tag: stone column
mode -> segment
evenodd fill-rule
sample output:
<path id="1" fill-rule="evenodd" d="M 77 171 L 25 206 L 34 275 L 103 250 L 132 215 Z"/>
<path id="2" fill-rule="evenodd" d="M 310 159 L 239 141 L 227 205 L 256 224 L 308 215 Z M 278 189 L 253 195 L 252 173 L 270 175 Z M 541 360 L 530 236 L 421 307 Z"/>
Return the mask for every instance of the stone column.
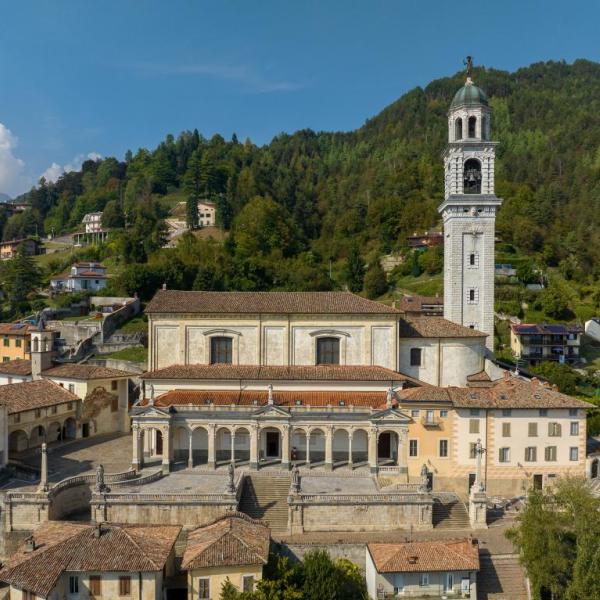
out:
<path id="1" fill-rule="evenodd" d="M 188 469 L 192 469 L 194 465 L 193 462 L 193 431 L 191 430 L 189 431 L 188 440 Z"/>
<path id="2" fill-rule="evenodd" d="M 38 491 L 41 492 L 47 492 L 49 488 L 48 483 L 48 474 L 47 451 L 47 446 L 45 442 L 41 446 L 41 460 L 40 477 L 40 481 Z"/>
<path id="3" fill-rule="evenodd" d="M 377 452 L 378 432 L 376 428 L 372 428 L 369 430 L 368 443 L 368 460 L 371 473 L 377 473 L 378 469 L 377 456 Z"/>
<path id="4" fill-rule="evenodd" d="M 353 442 L 353 430 L 348 431 L 348 467 L 353 470 L 353 452 L 352 448 Z"/>
<path id="5" fill-rule="evenodd" d="M 402 458 L 402 446 L 403 448 L 402 439 L 402 433 L 399 431 L 396 432 L 397 438 L 397 457 L 396 462 L 397 466 L 402 466 L 403 463 Z"/>
<path id="6" fill-rule="evenodd" d="M 140 452 L 140 440 L 143 435 L 143 431 L 138 425 L 134 425 L 132 432 L 132 469 L 138 470 L 142 468 L 143 456 L 143 447 Z"/>
<path id="7" fill-rule="evenodd" d="M 281 464 L 283 469 L 289 470 L 290 466 L 290 435 L 291 433 L 289 425 L 283 425 L 282 430 L 281 437 L 282 441 L 281 450 Z"/>
<path id="8" fill-rule="evenodd" d="M 230 462 L 235 465 L 235 430 L 231 430 L 230 433 Z"/>
<path id="9" fill-rule="evenodd" d="M 307 468 L 310 468 L 310 433 L 311 432 L 307 431 L 306 436 L 306 455 L 305 464 Z"/>
<path id="10" fill-rule="evenodd" d="M 167 425 L 161 428 L 162 438 L 163 443 L 162 454 L 162 470 L 165 474 L 170 472 L 171 456 L 171 450 L 170 427 L 171 426 Z"/>
<path id="11" fill-rule="evenodd" d="M 325 469 L 329 470 L 333 470 L 333 438 L 334 432 L 332 426 L 327 426 L 325 434 Z"/>
<path id="12" fill-rule="evenodd" d="M 259 429 L 257 425 L 250 425 L 250 461 L 249 465 L 250 469 L 258 469 L 259 444 L 260 438 L 260 433 Z"/>
<path id="13" fill-rule="evenodd" d="M 216 426 L 213 424 L 209 424 L 207 429 L 208 447 L 208 457 L 207 464 L 208 468 L 212 469 L 216 469 L 215 448 L 215 442 Z"/>

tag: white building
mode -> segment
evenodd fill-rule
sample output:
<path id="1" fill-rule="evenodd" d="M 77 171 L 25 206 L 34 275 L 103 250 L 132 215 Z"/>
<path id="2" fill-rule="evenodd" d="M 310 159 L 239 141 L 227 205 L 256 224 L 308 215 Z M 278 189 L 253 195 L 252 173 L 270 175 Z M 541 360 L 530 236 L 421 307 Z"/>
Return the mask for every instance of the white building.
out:
<path id="1" fill-rule="evenodd" d="M 82 221 L 85 227 L 85 233 L 97 233 L 102 231 L 102 212 L 95 212 L 93 213 L 89 213 L 85 215 Z"/>
<path id="2" fill-rule="evenodd" d="M 592 339 L 600 343 L 600 317 L 595 317 L 585 322 L 585 334 Z"/>
<path id="3" fill-rule="evenodd" d="M 212 202 L 205 200 L 201 200 L 203 201 L 198 202 L 198 223 L 200 227 L 216 226 L 216 205 Z"/>
<path id="4" fill-rule="evenodd" d="M 107 282 L 106 267 L 100 263 L 90 262 L 79 262 L 73 264 L 69 272 L 50 278 L 50 286 L 53 291 L 60 292 L 96 291 L 106 288 Z"/>
<path id="5" fill-rule="evenodd" d="M 494 195 L 494 167 L 496 142 L 489 141 L 491 113 L 485 93 L 468 77 L 466 83 L 455 95 L 448 114 L 448 144 L 444 154 L 445 178 L 445 199 L 439 208 L 444 224 L 444 316 L 449 320 L 487 333 L 487 348 L 493 352 L 494 338 L 494 244 L 496 211 L 503 201 Z"/>

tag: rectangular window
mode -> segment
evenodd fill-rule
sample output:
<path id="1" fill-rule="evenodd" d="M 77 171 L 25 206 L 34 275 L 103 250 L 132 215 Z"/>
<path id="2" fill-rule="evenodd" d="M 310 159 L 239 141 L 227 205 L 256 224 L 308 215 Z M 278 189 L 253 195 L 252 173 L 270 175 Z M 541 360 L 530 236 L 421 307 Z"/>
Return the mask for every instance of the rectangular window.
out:
<path id="1" fill-rule="evenodd" d="M 538 435 L 538 424 L 535 422 L 532 422 L 528 423 L 528 436 L 531 437 L 537 437 Z"/>
<path id="2" fill-rule="evenodd" d="M 8 337 L 4 337 L 3 340 L 3 346 L 5 347 L 9 347 L 10 345 L 10 341 Z"/>
<path id="3" fill-rule="evenodd" d="M 469 446 L 469 458 L 471 459 L 475 459 L 476 457 L 476 443 L 470 443 Z"/>
<path id="4" fill-rule="evenodd" d="M 540 417 L 544 417 L 547 416 L 548 412 L 548 410 L 546 409 L 539 409 L 539 415 Z"/>
<path id="5" fill-rule="evenodd" d="M 419 416 L 420 412 L 419 409 L 412 409 L 411 412 L 411 417 L 415 418 Z"/>
<path id="6" fill-rule="evenodd" d="M 525 450 L 525 456 L 524 458 L 526 462 L 535 462 L 537 459 L 537 448 L 535 447 L 526 447 Z"/>
<path id="7" fill-rule="evenodd" d="M 545 460 L 551 462 L 553 462 L 557 460 L 557 447 L 555 446 L 549 446 L 545 448 Z"/>
<path id="8" fill-rule="evenodd" d="M 571 447 L 569 451 L 570 461 L 578 461 L 579 459 L 578 452 L 578 448 L 576 447 Z"/>
<path id="9" fill-rule="evenodd" d="M 448 416 L 448 410 L 443 409 L 441 410 L 440 411 L 440 417 L 443 418 L 447 418 Z"/>
<path id="10" fill-rule="evenodd" d="M 420 587 L 428 587 L 429 585 L 429 573 L 421 573 L 419 583 Z"/>
<path id="11" fill-rule="evenodd" d="M 560 437 L 561 435 L 561 425 L 558 423 L 554 422 L 550 422 L 549 424 L 548 422 L 548 435 L 551 437 Z"/>
<path id="12" fill-rule="evenodd" d="M 470 252 L 468 258 L 468 263 L 469 267 L 475 268 L 479 266 L 479 256 L 477 252 Z"/>
<path id="13" fill-rule="evenodd" d="M 478 302 L 479 294 L 477 289 L 475 288 L 469 288 L 468 291 L 467 298 L 467 302 L 470 304 L 477 304 Z"/>
<path id="14" fill-rule="evenodd" d="M 442 439 L 443 440 L 439 440 L 439 456 L 442 458 L 448 457 L 448 440 Z"/>
<path id="15" fill-rule="evenodd" d="M 329 337 L 317 338 L 316 358 L 317 358 L 316 362 L 320 365 L 325 365 L 329 364 L 338 365 L 340 364 L 340 340 L 337 338 Z"/>
<path id="16" fill-rule="evenodd" d="M 200 578 L 198 581 L 198 598 L 201 600 L 210 599 L 210 578 Z"/>
<path id="17" fill-rule="evenodd" d="M 51 408 L 51 414 L 56 414 L 57 412 L 57 406 L 55 405 L 54 404 Z"/>
<path id="18" fill-rule="evenodd" d="M 77 576 L 70 576 L 69 579 L 69 593 L 72 594 L 78 594 L 79 592 L 79 577 Z"/>
<path id="19" fill-rule="evenodd" d="M 505 417 L 510 417 L 511 415 L 511 409 L 503 409 L 502 412 L 502 416 Z"/>
<path id="20" fill-rule="evenodd" d="M 420 348 L 411 348 L 410 351 L 410 365 L 413 366 L 421 366 L 422 362 L 422 349 Z"/>
<path id="21" fill-rule="evenodd" d="M 35 418 L 38 419 L 41 417 L 41 409 L 35 409 Z"/>
<path id="22" fill-rule="evenodd" d="M 478 434 L 480 431 L 479 419 L 470 419 L 469 424 L 469 433 L 474 434 Z"/>
<path id="23" fill-rule="evenodd" d="M 578 409 L 574 408 L 575 409 L 569 409 L 569 416 L 574 417 L 578 416 Z"/>
<path id="24" fill-rule="evenodd" d="M 250 593 L 254 591 L 254 576 L 250 575 L 245 575 L 247 576 L 243 576 L 242 583 L 242 591 L 248 593 Z"/>
<path id="25" fill-rule="evenodd" d="M 499 449 L 499 462 L 504 463 L 510 462 L 510 449 L 511 448 L 505 447 Z"/>
<path id="26" fill-rule="evenodd" d="M 434 413 L 435 415 L 434 410 L 430 409 L 426 410 L 426 423 L 428 424 L 432 424 L 435 422 Z"/>
<path id="27" fill-rule="evenodd" d="M 570 435 L 574 436 L 579 435 L 579 422 L 575 421 L 570 423 Z"/>
<path id="28" fill-rule="evenodd" d="M 15 413 L 13 419 L 14 423 L 19 423 L 21 419 L 21 414 L 19 413 Z"/>
<path id="29" fill-rule="evenodd" d="M 68 402 L 67 405 L 67 410 L 71 411 L 73 408 L 73 404 L 72 402 Z"/>
<path id="30" fill-rule="evenodd" d="M 111 389 L 112 391 L 116 391 L 118 388 L 118 381 L 116 380 L 112 380 L 111 383 Z"/>
<path id="31" fill-rule="evenodd" d="M 68 390 L 69 392 L 74 394 L 75 392 L 75 384 L 71 383 L 69 384 L 68 385 Z"/>
<path id="32" fill-rule="evenodd" d="M 131 576 L 119 576 L 119 596 L 127 596 L 131 594 Z"/>
<path id="33" fill-rule="evenodd" d="M 414 439 L 410 439 L 412 440 L 409 440 L 409 456 L 412 457 L 417 457 L 418 455 L 418 440 Z"/>
<path id="34" fill-rule="evenodd" d="M 210 360 L 211 364 L 232 364 L 232 339 L 225 337 L 220 336 L 216 337 L 212 337 L 210 345 Z"/>
<path id="35" fill-rule="evenodd" d="M 502 423 L 502 437 L 510 437 L 511 435 L 511 424 L 509 423 Z"/>
<path id="36" fill-rule="evenodd" d="M 17 348 L 21 348 L 22 346 L 22 340 L 19 338 L 18 337 L 15 341 L 15 345 Z"/>
<path id="37" fill-rule="evenodd" d="M 89 575 L 89 590 L 91 595 L 97 596 L 101 595 L 101 577 L 98 575 Z"/>
<path id="38" fill-rule="evenodd" d="M 10 357 L 6 356 L 3 356 L 2 361 L 4 362 L 8 362 L 10 361 Z"/>
<path id="39" fill-rule="evenodd" d="M 119 401 L 118 397 L 115 397 L 111 399 L 111 412 L 117 412 L 119 407 Z"/>

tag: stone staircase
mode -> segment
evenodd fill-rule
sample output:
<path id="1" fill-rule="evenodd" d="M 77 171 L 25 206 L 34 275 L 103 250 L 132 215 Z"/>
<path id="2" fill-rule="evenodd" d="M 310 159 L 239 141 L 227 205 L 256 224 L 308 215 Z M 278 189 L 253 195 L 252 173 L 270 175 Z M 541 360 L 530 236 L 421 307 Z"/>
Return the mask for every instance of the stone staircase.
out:
<path id="1" fill-rule="evenodd" d="M 464 504 L 458 497 L 451 494 L 442 496 L 434 496 L 433 512 L 432 517 L 434 529 L 470 529 L 470 522 L 468 514 Z"/>
<path id="2" fill-rule="evenodd" d="M 480 551 L 480 569 L 477 579 L 477 600 L 527 600 L 528 596 L 524 573 L 516 555 L 510 554 L 501 554 L 491 555 L 485 551 Z"/>
<path id="3" fill-rule="evenodd" d="M 288 506 L 287 499 L 290 488 L 291 480 L 289 474 L 259 473 L 253 473 L 245 476 L 242 493 L 238 509 L 253 518 L 267 521 L 273 532 L 286 532 L 288 527 Z"/>

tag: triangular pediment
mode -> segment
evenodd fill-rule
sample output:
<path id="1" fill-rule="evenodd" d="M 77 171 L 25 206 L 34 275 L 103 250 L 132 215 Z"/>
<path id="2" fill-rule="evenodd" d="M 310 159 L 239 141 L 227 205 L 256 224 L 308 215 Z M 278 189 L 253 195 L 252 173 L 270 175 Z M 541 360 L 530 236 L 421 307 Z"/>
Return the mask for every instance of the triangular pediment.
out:
<path id="1" fill-rule="evenodd" d="M 169 418 L 169 410 L 166 408 L 162 408 L 154 406 L 146 406 L 142 407 L 134 407 L 131 412 L 137 417 L 148 418 Z"/>
<path id="2" fill-rule="evenodd" d="M 370 421 L 382 421 L 389 422 L 404 423 L 408 424 L 411 420 L 409 416 L 397 409 L 393 408 L 387 408 L 371 415 Z"/>
<path id="3" fill-rule="evenodd" d="M 289 419 L 290 415 L 289 411 L 283 408 L 276 405 L 266 405 L 261 407 L 256 411 L 254 412 L 254 416 L 258 418 L 284 418 Z"/>

